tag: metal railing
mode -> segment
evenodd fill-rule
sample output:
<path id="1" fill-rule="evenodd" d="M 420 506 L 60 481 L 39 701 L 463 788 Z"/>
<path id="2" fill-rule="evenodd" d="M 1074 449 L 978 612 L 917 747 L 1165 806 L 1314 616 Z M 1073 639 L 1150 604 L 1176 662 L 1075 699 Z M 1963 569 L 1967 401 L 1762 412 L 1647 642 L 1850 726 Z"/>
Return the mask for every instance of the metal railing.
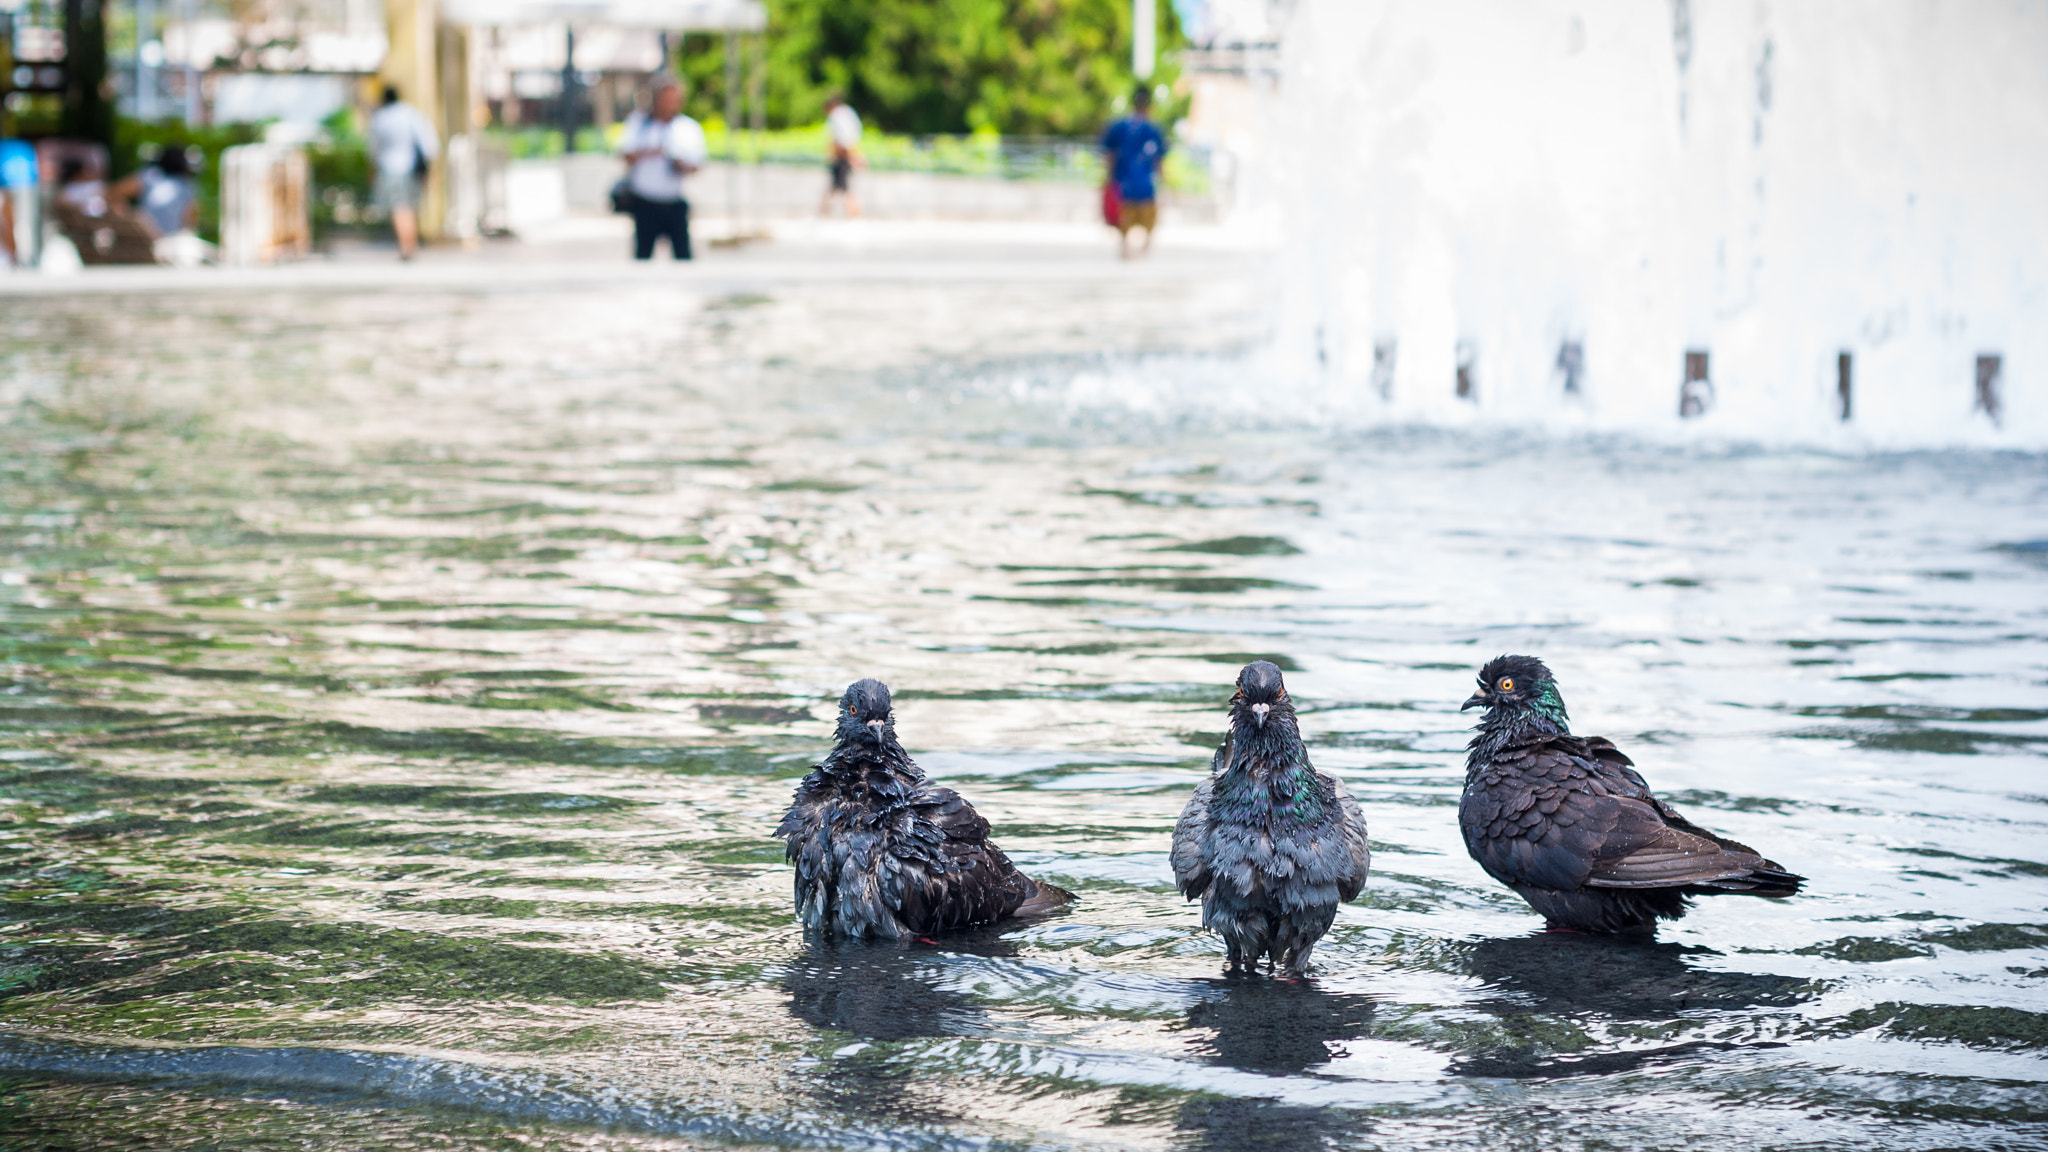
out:
<path id="1" fill-rule="evenodd" d="M 898 135 L 869 132 L 862 141 L 861 152 L 870 170 L 1088 184 L 1100 184 L 1104 176 L 1101 152 L 1094 137 L 969 134 Z M 715 121 L 707 126 L 707 142 L 712 159 L 806 167 L 822 165 L 827 151 L 823 127 L 730 133 Z M 1207 149 L 1178 144 L 1168 157 L 1165 183 L 1176 191 L 1205 193 L 1211 185 L 1211 157 Z M 504 140 L 514 158 L 554 155 L 562 152 L 562 135 L 555 129 L 523 128 L 491 132 Z M 592 128 L 578 132 L 579 151 L 609 150 L 611 142 L 604 131 Z"/>

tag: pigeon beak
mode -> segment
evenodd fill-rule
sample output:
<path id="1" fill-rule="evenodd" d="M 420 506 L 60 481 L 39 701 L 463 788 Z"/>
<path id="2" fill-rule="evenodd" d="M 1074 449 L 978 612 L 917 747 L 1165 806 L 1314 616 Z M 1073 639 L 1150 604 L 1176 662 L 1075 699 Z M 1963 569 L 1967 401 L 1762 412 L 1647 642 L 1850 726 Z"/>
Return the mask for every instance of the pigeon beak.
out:
<path id="1" fill-rule="evenodd" d="M 866 721 L 865 724 L 874 734 L 878 738 L 882 735 L 882 731 L 887 721 L 880 719 Z"/>
<path id="2" fill-rule="evenodd" d="M 1490 707 L 1490 699 L 1484 691 L 1474 691 L 1476 692 L 1461 704 L 1460 712 L 1476 707 Z"/>
<path id="3" fill-rule="evenodd" d="M 1260 703 L 1251 706 L 1251 710 L 1255 717 L 1257 724 L 1262 727 L 1271 708 L 1270 704 Z"/>

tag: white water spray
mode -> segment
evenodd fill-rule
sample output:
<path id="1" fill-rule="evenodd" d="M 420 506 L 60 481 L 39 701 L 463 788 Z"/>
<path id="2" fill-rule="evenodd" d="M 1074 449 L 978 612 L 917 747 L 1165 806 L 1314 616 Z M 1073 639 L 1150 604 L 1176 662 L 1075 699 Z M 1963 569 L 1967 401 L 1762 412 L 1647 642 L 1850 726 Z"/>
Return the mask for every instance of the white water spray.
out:
<path id="1" fill-rule="evenodd" d="M 2048 445 L 2048 2 L 1564 0 L 1301 0 L 1284 24 L 1284 75 L 1266 159 L 1285 241 L 1277 371 L 1309 381 L 1333 412 L 1449 423 L 1473 418 L 1881 445 Z"/>

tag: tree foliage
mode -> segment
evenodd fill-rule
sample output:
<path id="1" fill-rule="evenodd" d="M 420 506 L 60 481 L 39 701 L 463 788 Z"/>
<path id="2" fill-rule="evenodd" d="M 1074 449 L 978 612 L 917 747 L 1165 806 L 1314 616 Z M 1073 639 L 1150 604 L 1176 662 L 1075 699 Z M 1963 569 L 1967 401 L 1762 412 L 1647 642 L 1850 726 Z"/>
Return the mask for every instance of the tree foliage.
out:
<path id="1" fill-rule="evenodd" d="M 840 91 L 870 125 L 889 131 L 922 134 L 994 130 L 1006 133 L 1075 135 L 1094 133 L 1131 86 L 1131 0 L 769 0 L 766 93 L 769 123 L 776 127 L 816 123 L 828 95 Z M 700 116 L 722 114 L 725 85 L 723 38 L 691 35 L 683 42 L 677 65 L 692 84 L 691 112 Z M 1160 3 L 1159 43 L 1164 50 L 1182 42 L 1171 3 Z M 1171 69 L 1163 67 L 1155 80 L 1171 83 Z"/>

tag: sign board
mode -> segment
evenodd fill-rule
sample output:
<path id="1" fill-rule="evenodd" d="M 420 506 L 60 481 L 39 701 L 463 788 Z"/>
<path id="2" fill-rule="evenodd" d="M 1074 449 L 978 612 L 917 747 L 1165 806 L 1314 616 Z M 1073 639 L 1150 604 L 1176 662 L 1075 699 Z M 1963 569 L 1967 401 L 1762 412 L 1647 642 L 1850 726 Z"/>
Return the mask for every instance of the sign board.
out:
<path id="1" fill-rule="evenodd" d="M 440 15 L 445 23 L 479 27 L 506 27 L 537 24 L 601 25 L 678 32 L 696 31 L 763 32 L 767 22 L 766 7 L 760 0 L 441 0 Z"/>

